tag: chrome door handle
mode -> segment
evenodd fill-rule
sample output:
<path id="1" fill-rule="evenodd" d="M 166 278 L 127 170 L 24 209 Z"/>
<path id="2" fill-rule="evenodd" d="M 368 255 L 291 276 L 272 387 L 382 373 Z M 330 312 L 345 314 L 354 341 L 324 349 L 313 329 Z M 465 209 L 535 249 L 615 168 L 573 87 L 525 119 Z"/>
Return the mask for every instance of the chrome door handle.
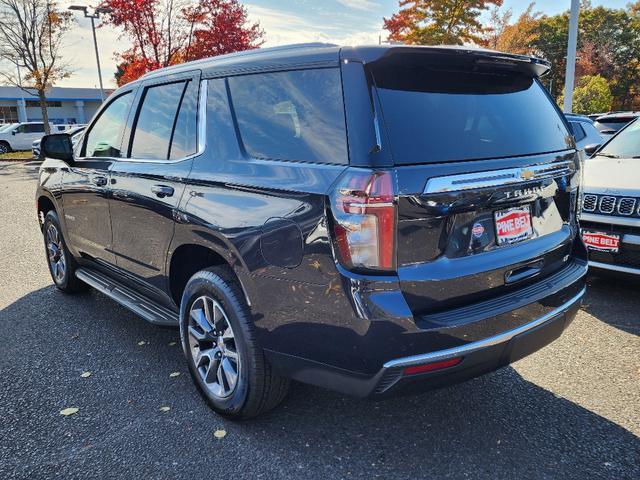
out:
<path id="1" fill-rule="evenodd" d="M 174 190 L 172 187 L 164 185 L 154 185 L 151 187 L 151 191 L 156 194 L 159 198 L 170 197 L 174 194 Z"/>
<path id="2" fill-rule="evenodd" d="M 103 176 L 96 176 L 91 179 L 91 181 L 94 185 L 99 186 L 105 186 L 107 183 L 107 178 Z"/>

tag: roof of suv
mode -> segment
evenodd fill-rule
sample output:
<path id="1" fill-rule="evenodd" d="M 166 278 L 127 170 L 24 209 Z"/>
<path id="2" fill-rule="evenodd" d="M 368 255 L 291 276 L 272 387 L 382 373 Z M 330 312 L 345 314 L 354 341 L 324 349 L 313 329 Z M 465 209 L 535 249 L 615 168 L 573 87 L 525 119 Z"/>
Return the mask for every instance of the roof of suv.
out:
<path id="1" fill-rule="evenodd" d="M 630 121 L 640 116 L 640 112 L 619 112 L 613 113 L 603 115 L 597 118 L 596 121 L 601 122 L 614 121 L 618 120 L 619 121 Z"/>
<path id="2" fill-rule="evenodd" d="M 510 54 L 472 47 L 458 46 L 439 46 L 435 47 L 394 45 L 383 45 L 352 47 L 343 47 L 338 45 L 322 43 L 307 43 L 268 48 L 262 48 L 217 56 L 168 67 L 147 73 L 141 79 L 149 79 L 159 76 L 176 74 L 201 69 L 205 75 L 214 75 L 247 73 L 271 69 L 294 68 L 298 66 L 337 66 L 341 58 L 368 63 L 382 59 L 421 52 L 452 58 L 461 58 L 463 53 L 480 63 L 493 65 L 512 70 L 525 70 L 532 75 L 541 76 L 549 70 L 550 64 L 543 60 L 527 56 Z"/>

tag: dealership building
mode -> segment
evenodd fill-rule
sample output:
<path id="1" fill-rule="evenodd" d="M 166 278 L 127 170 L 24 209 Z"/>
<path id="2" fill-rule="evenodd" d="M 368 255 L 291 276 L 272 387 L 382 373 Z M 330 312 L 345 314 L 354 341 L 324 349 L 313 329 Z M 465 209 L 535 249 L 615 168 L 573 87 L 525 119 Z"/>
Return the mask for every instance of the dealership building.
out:
<path id="1" fill-rule="evenodd" d="M 48 115 L 51 122 L 57 124 L 82 124 L 88 122 L 101 104 L 100 90 L 93 88 L 71 88 L 55 87 L 47 90 Z M 29 121 L 42 121 L 42 113 L 37 96 L 30 95 L 22 89 L 15 87 L 0 86 L 0 123 L 7 123 Z"/>

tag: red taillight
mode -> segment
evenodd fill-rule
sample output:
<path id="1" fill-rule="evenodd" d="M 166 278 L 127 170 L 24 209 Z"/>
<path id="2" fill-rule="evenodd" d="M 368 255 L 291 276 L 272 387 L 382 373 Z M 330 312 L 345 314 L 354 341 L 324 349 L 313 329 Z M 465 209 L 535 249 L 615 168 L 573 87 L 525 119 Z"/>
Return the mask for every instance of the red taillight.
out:
<path id="1" fill-rule="evenodd" d="M 448 368 L 457 365 L 463 360 L 460 356 L 453 358 L 441 361 L 407 367 L 403 371 L 404 375 L 409 375 L 428 372 Z"/>
<path id="2" fill-rule="evenodd" d="M 396 215 L 394 177 L 389 171 L 351 170 L 341 178 L 331 199 L 332 211 L 335 222 L 334 227 L 335 240 L 341 263 L 350 268 L 360 268 L 382 270 L 394 270 L 396 265 L 395 257 Z"/>

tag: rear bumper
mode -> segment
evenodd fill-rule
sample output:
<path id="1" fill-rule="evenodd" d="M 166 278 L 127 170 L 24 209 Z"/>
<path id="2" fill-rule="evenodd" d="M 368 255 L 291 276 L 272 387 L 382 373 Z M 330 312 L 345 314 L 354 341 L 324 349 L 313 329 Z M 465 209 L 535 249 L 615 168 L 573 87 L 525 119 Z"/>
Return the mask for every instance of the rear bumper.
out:
<path id="1" fill-rule="evenodd" d="M 391 392 L 397 393 L 408 388 L 427 389 L 455 383 L 469 379 L 507 365 L 540 349 L 558 338 L 577 313 L 586 290 L 584 287 L 579 293 L 565 303 L 544 315 L 532 321 L 513 329 L 463 346 L 396 359 L 385 363 L 373 392 L 379 395 Z M 430 373 L 407 375 L 403 373 L 407 367 L 427 364 L 456 358 L 462 359 L 457 365 Z"/>
<path id="2" fill-rule="evenodd" d="M 316 358 L 301 354 L 287 354 L 267 348 L 264 354 L 280 374 L 297 380 L 360 397 L 390 395 L 406 391 L 431 389 L 466 380 L 494 370 L 536 351 L 556 339 L 575 316 L 585 291 L 587 267 L 586 261 L 576 259 L 562 271 L 535 284 L 506 296 L 439 315 L 398 319 L 393 314 L 399 311 L 400 300 L 393 291 L 387 292 L 396 301 L 390 302 L 388 296 L 375 291 L 361 297 L 357 307 L 366 313 L 376 313 L 376 317 L 367 321 L 360 319 L 364 326 L 359 335 L 347 336 L 344 329 L 328 333 L 318 345 Z M 460 362 L 445 369 L 416 374 L 406 374 L 405 368 L 459 357 Z M 332 362 L 331 348 L 343 341 L 352 356 L 341 362 Z M 369 371 L 353 368 L 362 365 L 372 365 Z"/>

